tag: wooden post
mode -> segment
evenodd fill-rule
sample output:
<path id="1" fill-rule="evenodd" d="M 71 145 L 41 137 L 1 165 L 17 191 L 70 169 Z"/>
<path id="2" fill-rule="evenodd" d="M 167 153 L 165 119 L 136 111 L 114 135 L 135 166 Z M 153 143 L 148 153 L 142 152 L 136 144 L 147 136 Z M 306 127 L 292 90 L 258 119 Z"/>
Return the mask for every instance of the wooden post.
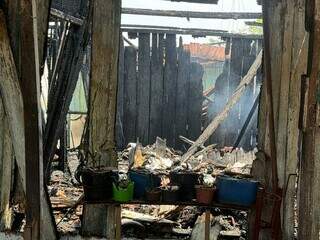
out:
<path id="1" fill-rule="evenodd" d="M 299 189 L 299 222 L 298 239 L 307 239 L 314 240 L 319 239 L 320 224 L 319 220 L 320 216 L 320 193 L 318 190 L 320 186 L 320 160 L 320 132 L 319 127 L 320 123 L 319 118 L 319 80 L 320 58 L 320 1 L 316 0 L 307 2 L 307 24 L 310 28 L 308 66 L 307 75 L 309 79 L 307 91 L 307 98 L 304 115 L 306 120 L 305 125 L 303 130 L 302 149 L 301 169 Z"/>
<path id="2" fill-rule="evenodd" d="M 210 240 L 210 220 L 211 222 L 210 216 L 211 214 L 209 209 L 208 208 L 205 212 L 205 235 L 204 233 L 205 237 L 205 240 Z"/>
<path id="3" fill-rule="evenodd" d="M 14 162 L 14 158 L 12 146 L 12 142 L 9 129 L 10 129 L 8 121 L 5 115 L 5 112 L 3 106 L 2 100 L 0 95 L 0 124 L 1 122 L 0 129 L 0 231 L 6 231 L 11 230 L 11 226 L 13 221 L 13 217 L 12 212 L 10 206 L 10 198 L 12 182 L 14 176 L 11 174 L 13 173 L 12 169 Z"/>
<path id="4" fill-rule="evenodd" d="M 102 0 L 93 0 L 92 46 L 91 77 L 89 109 L 89 149 L 91 153 L 88 161 L 88 165 L 96 168 L 105 167 L 115 167 L 117 163 L 115 148 L 116 92 L 117 94 L 118 60 L 120 29 L 120 17 L 121 1 L 117 0 L 112 0 L 108 1 Z M 91 205 L 89 204 L 84 206 L 82 233 L 86 235 L 93 235 L 106 237 L 108 239 L 115 239 L 115 208 L 111 206 L 101 205 Z"/>
<path id="5" fill-rule="evenodd" d="M 44 11 L 40 11 L 37 7 L 41 7 L 34 1 L 27 1 L 23 0 L 21 3 L 21 57 L 21 85 L 24 107 L 25 136 L 26 182 L 26 195 L 27 201 L 26 218 L 25 239 L 43 239 L 48 238 L 55 239 L 55 223 L 50 212 L 42 173 L 43 169 L 42 142 L 42 124 L 40 102 L 40 63 L 39 48 L 43 48 L 38 44 L 44 39 L 38 36 L 38 21 L 43 18 Z"/>

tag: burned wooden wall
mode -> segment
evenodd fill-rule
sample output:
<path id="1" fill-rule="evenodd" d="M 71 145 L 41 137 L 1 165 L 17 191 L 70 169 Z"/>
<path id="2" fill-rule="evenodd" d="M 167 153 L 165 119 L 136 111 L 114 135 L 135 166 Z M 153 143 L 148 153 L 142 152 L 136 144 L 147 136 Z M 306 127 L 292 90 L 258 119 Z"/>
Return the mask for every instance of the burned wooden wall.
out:
<path id="1" fill-rule="evenodd" d="M 122 149 L 128 142 L 136 142 L 138 138 L 143 145 L 154 143 L 157 136 L 167 139 L 167 144 L 172 147 L 183 149 L 183 143 L 179 138 L 179 134 L 192 139 L 196 139 L 201 132 L 201 115 L 203 96 L 202 80 L 203 70 L 200 64 L 190 62 L 190 53 L 184 50 L 181 38 L 178 48 L 176 45 L 177 40 L 176 35 L 170 34 L 157 34 L 141 33 L 137 35 L 139 45 L 138 50 L 131 46 L 126 46 L 120 51 L 118 97 L 117 132 L 117 146 Z"/>

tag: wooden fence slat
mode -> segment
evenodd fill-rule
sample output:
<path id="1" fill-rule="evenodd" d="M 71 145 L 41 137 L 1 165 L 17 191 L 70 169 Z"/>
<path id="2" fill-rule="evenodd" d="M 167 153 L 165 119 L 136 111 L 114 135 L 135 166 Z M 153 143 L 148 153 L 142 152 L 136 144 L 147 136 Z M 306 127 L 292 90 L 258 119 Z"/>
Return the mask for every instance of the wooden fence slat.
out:
<path id="1" fill-rule="evenodd" d="M 188 105 L 188 95 L 190 76 L 190 53 L 185 51 L 181 43 L 178 50 L 178 71 L 177 82 L 176 113 L 176 117 L 175 121 L 176 125 L 176 148 L 182 150 L 184 143 L 179 139 L 179 135 L 187 136 L 187 127 Z"/>
<path id="2" fill-rule="evenodd" d="M 150 104 L 150 34 L 141 33 L 139 36 L 139 41 L 138 64 L 138 71 L 137 94 L 137 136 L 139 140 L 143 145 L 147 145 L 149 142 L 149 118 L 150 108 L 149 110 Z"/>
<path id="3" fill-rule="evenodd" d="M 202 67 L 199 63 L 192 62 L 190 65 L 190 81 L 189 94 L 188 99 L 189 97 L 188 112 L 188 135 L 189 139 L 194 140 L 195 140 L 200 136 L 201 130 L 201 121 L 202 105 L 203 99 L 202 92 L 203 94 L 202 77 L 204 72 Z"/>
<path id="4" fill-rule="evenodd" d="M 125 61 L 124 62 L 124 84 L 125 88 L 124 89 L 124 114 L 123 119 L 124 133 L 126 144 L 130 142 L 136 142 L 136 132 L 137 110 L 137 74 L 136 70 L 137 58 L 137 51 L 132 47 L 125 47 L 124 56 Z"/>
<path id="5" fill-rule="evenodd" d="M 149 139 L 149 143 L 155 142 L 157 136 L 162 136 L 162 128 L 163 94 L 163 50 L 161 50 L 162 46 L 160 42 L 160 36 L 157 34 L 152 34 L 152 46 L 151 69 L 151 80 L 150 103 L 150 122 Z"/>
<path id="6" fill-rule="evenodd" d="M 117 133 L 116 134 L 116 144 L 117 148 L 121 149 L 125 147 L 125 141 L 124 136 L 123 127 L 124 101 L 124 46 L 122 38 L 120 38 L 119 62 L 118 69 L 118 76 L 117 97 L 117 106 L 116 125 L 116 129 Z"/>
<path id="7" fill-rule="evenodd" d="M 164 82 L 164 100 L 163 104 L 164 108 L 163 116 L 164 114 L 162 130 L 163 128 L 163 136 L 167 139 L 167 143 L 169 147 L 174 147 L 175 143 L 175 127 L 174 123 L 175 117 L 176 95 L 177 87 L 176 89 L 177 83 L 177 63 L 176 40 L 176 35 L 172 34 L 167 34 L 166 37 L 165 61 Z"/>

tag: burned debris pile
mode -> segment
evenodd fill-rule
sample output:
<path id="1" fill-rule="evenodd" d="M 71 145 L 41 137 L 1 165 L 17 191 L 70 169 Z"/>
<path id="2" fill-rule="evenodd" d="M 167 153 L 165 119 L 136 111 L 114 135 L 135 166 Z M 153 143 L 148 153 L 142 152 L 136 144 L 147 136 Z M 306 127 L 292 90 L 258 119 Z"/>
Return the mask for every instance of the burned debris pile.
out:
<path id="1" fill-rule="evenodd" d="M 226 174 L 243 178 L 249 176 L 253 160 L 255 159 L 255 151 L 246 152 L 241 149 L 234 149 L 230 148 L 216 149 L 214 145 L 204 146 L 187 161 L 182 163 L 182 152 L 167 147 L 165 140 L 158 138 L 154 144 L 143 147 L 139 142 L 128 144 L 127 148 L 118 153 L 118 169 L 113 170 L 114 176 L 113 187 L 117 186 L 120 190 L 125 188 L 129 183 L 133 182 L 132 196 L 123 200 L 123 193 L 117 201 L 122 201 L 122 215 L 121 219 L 122 233 L 124 237 L 147 238 L 158 237 L 172 239 L 202 239 L 198 236 L 203 236 L 205 224 L 205 214 L 210 214 L 210 233 L 218 239 L 245 239 L 247 232 L 247 211 L 224 209 L 216 207 L 207 208 L 206 204 L 210 205 L 214 198 L 216 187 L 216 179 Z M 78 234 L 81 226 L 82 206 L 87 200 L 82 186 L 74 180 L 74 170 L 69 175 L 59 171 L 52 172 L 49 191 L 58 229 L 64 234 Z M 201 187 L 205 189 L 213 189 L 211 195 L 202 202 L 197 187 Z M 70 157 L 70 168 L 74 169 L 74 155 Z"/>

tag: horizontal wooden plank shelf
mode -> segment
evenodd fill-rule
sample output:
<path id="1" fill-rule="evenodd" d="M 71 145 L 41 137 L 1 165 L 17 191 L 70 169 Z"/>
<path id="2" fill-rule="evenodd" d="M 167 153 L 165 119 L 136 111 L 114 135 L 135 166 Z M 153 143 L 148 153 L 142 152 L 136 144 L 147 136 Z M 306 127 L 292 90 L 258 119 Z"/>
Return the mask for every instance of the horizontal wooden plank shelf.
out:
<path id="1" fill-rule="evenodd" d="M 100 204 L 113 205 L 130 204 L 134 204 L 155 205 L 170 205 L 191 206 L 195 206 L 212 208 L 214 207 L 226 209 L 230 209 L 241 210 L 246 211 L 254 208 L 255 206 L 256 205 L 248 206 L 244 206 L 232 204 L 225 204 L 216 202 L 212 202 L 210 205 L 206 204 L 199 203 L 195 201 L 174 201 L 170 202 L 158 201 L 152 201 L 152 202 L 145 200 L 134 200 L 126 202 L 120 202 L 112 200 L 96 201 L 91 201 L 85 200 L 86 205 L 87 204 Z"/>

